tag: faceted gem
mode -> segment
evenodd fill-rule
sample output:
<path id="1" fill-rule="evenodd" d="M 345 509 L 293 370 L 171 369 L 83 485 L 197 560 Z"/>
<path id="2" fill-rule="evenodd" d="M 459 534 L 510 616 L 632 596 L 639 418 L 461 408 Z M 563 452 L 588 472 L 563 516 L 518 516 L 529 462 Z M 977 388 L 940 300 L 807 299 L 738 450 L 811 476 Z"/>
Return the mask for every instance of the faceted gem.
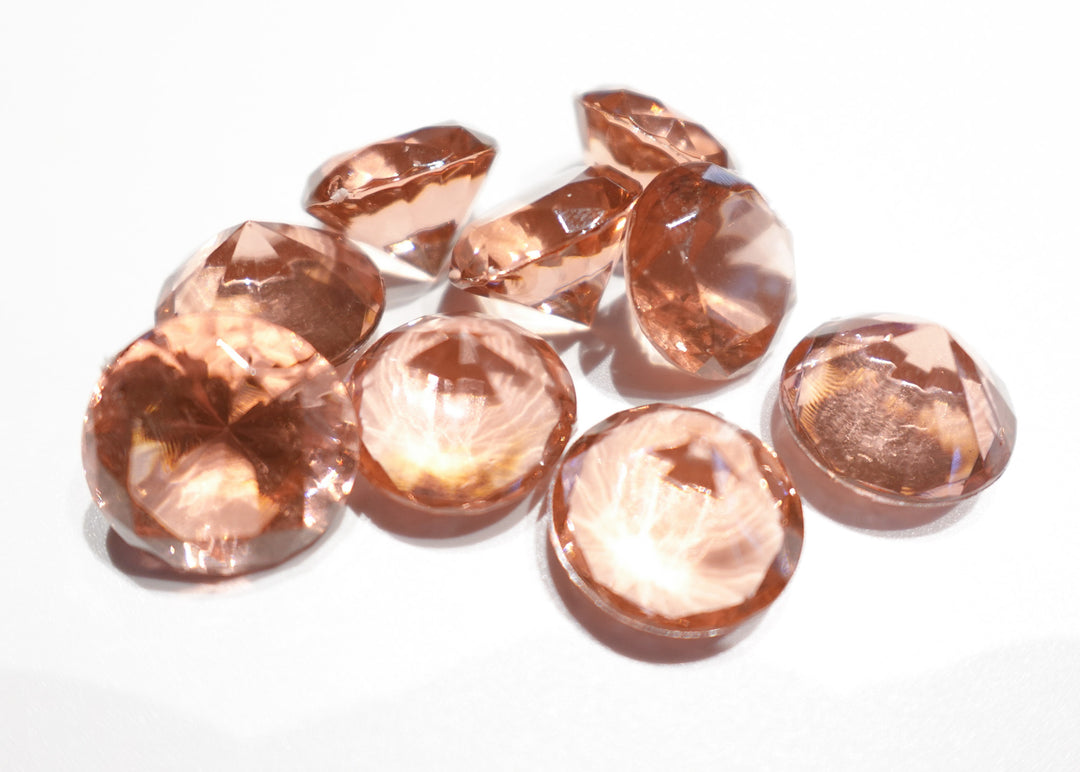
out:
<path id="1" fill-rule="evenodd" d="M 83 456 L 91 492 L 110 524 L 125 541 L 156 556 L 180 571 L 224 575 L 246 572 L 278 563 L 318 539 L 340 512 L 356 472 L 358 435 L 354 411 L 345 389 L 330 363 L 294 332 L 249 315 L 192 314 L 166 320 L 123 350 L 103 372 L 85 418 Z"/>
<path id="2" fill-rule="evenodd" d="M 248 221 L 223 232 L 193 256 L 174 276 L 170 277 L 162 291 L 157 312 L 158 323 L 178 314 L 212 311 L 253 314 L 297 332 L 335 366 L 346 361 L 374 331 L 384 308 L 384 284 L 376 267 L 360 249 L 336 233 L 292 225 Z"/>
<path id="3" fill-rule="evenodd" d="M 557 471 L 551 495 L 552 541 L 557 555 L 573 581 L 602 609 L 621 621 L 642 630 L 677 637 L 715 636 L 727 632 L 766 608 L 784 588 L 797 565 L 803 538 L 801 503 L 784 468 L 773 453 L 755 436 L 712 414 L 700 410 L 670 405 L 654 404 L 619 412 L 591 429 L 574 443 Z"/>
<path id="4" fill-rule="evenodd" d="M 575 390 L 565 366 L 546 342 L 508 322 L 477 316 L 425 316 L 391 332 L 366 351 L 354 370 L 352 386 L 361 429 L 361 470 L 374 485 L 394 497 L 439 512 L 462 514 L 481 512 L 522 499 L 560 455 L 570 435 L 576 412 Z"/>
<path id="5" fill-rule="evenodd" d="M 509 300 L 582 324 L 590 324 L 615 263 L 621 258 L 624 247 L 625 228 L 630 210 L 642 187 L 631 178 L 609 167 L 591 167 L 564 185 L 528 205 L 499 218 L 468 226 L 454 250 L 449 277 L 454 285 L 478 295 Z"/>
<path id="6" fill-rule="evenodd" d="M 611 165 L 635 177 L 644 187 L 661 171 L 683 164 L 703 161 L 722 166 L 731 166 L 727 150 L 703 127 L 682 117 L 654 98 L 627 90 L 588 92 L 579 98 L 580 123 L 587 152 L 592 163 Z"/>
<path id="7" fill-rule="evenodd" d="M 667 361 L 688 372 L 704 378 L 722 380 L 744 373 L 765 353 L 793 299 L 793 258 L 789 233 L 755 188 L 726 169 L 700 162 L 662 172 L 644 191 L 631 218 L 626 255 L 627 291 L 641 331 Z"/>
<path id="8" fill-rule="evenodd" d="M 839 482 L 882 499 L 913 503 L 949 503 L 979 492 L 1003 473 L 1015 443 L 1016 419 L 1001 387 L 987 369 L 945 329 L 929 322 L 884 315 L 835 321 L 818 327 L 798 344 L 785 362 L 779 402 L 796 439 L 814 461 Z"/>
<path id="9" fill-rule="evenodd" d="M 458 232 L 497 152 L 493 140 L 456 125 L 424 127 L 331 159 L 313 175 L 304 201 L 308 212 L 350 238 L 381 248 L 405 263 L 431 276 L 439 275 Z"/>

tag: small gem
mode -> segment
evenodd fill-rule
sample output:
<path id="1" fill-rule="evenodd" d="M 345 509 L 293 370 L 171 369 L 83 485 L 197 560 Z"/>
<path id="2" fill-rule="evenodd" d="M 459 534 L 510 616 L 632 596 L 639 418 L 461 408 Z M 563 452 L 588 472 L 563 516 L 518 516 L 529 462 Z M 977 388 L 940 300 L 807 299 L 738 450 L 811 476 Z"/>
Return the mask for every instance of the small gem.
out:
<path id="1" fill-rule="evenodd" d="M 522 499 L 563 452 L 575 419 L 576 404 L 574 388 L 566 367 L 545 341 L 506 321 L 476 316 L 425 316 L 387 334 L 364 354 L 353 373 L 353 393 L 361 428 L 361 470 L 376 487 L 399 499 L 439 512 L 463 514 L 487 511 Z"/>
<path id="2" fill-rule="evenodd" d="M 425 127 L 331 159 L 314 174 L 304 201 L 308 212 L 336 230 L 343 231 L 349 238 L 373 245 L 430 276 L 439 275 L 459 230 L 497 152 L 493 141 L 458 125 Z"/>
<path id="3" fill-rule="evenodd" d="M 157 311 L 158 323 L 175 315 L 211 311 L 252 314 L 297 332 L 335 366 L 346 362 L 373 332 L 384 310 L 384 284 L 376 267 L 364 253 L 341 236 L 321 230 L 291 225 L 248 221 L 223 232 L 191 258 L 164 286 Z"/>
<path id="4" fill-rule="evenodd" d="M 622 257 L 625 241 L 625 228 L 631 207 L 642 189 L 634 180 L 609 167 L 591 167 L 567 183 L 530 204 L 504 216 L 467 227 L 454 250 L 449 280 L 456 286 L 478 295 L 509 300 L 585 325 L 591 324 L 615 263 Z"/>
<path id="5" fill-rule="evenodd" d="M 1016 419 L 999 382 L 947 330 L 933 323 L 883 315 L 830 322 L 814 330 L 795 347 L 785 363 L 779 401 L 792 432 L 811 459 L 838 481 L 882 499 L 911 503 L 944 504 L 978 493 L 1001 475 L 1015 445 Z"/>
<path id="6" fill-rule="evenodd" d="M 329 363 L 296 333 L 256 317 L 219 314 L 190 314 L 167 320 L 129 345 L 105 370 L 85 415 L 83 455 L 90 490 L 109 523 L 125 541 L 162 559 L 176 570 L 225 576 L 277 564 L 319 538 L 341 511 L 355 474 L 358 437 L 354 411 L 344 386 Z"/>
<path id="7" fill-rule="evenodd" d="M 654 404 L 620 412 L 590 430 L 573 444 L 557 472 L 551 496 L 552 540 L 558 557 L 574 581 L 598 606 L 626 624 L 655 633 L 678 637 L 716 636 L 731 630 L 767 607 L 779 594 L 793 574 L 801 549 L 803 529 L 800 500 L 778 458 L 753 435 L 709 413 L 671 405 Z"/>
<path id="8" fill-rule="evenodd" d="M 793 283 L 794 266 L 789 233 L 755 188 L 722 167 L 701 163 L 674 168 L 657 176 L 640 197 L 631 219 L 626 250 L 627 291 L 641 331 L 667 361 L 685 371 L 704 378 L 723 380 L 739 375 L 751 368 L 765 353 L 794 298 Z"/>

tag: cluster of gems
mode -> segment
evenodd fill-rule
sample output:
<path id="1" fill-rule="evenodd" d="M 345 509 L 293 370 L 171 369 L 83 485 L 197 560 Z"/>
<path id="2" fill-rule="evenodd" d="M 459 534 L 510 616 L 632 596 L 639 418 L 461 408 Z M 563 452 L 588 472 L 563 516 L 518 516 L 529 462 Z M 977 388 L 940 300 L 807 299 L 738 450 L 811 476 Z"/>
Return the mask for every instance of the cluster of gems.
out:
<path id="1" fill-rule="evenodd" d="M 574 585 L 611 616 L 637 629 L 675 637 L 720 636 L 764 610 L 786 586 L 799 559 L 803 536 L 802 507 L 793 482 L 775 453 L 755 436 L 709 412 L 658 403 L 621 411 L 590 428 L 566 451 L 578 413 L 574 385 L 558 354 L 543 338 L 495 315 L 423 316 L 371 342 L 387 298 L 380 269 L 395 266 L 491 300 L 489 309 L 529 307 L 535 316 L 588 327 L 614 269 L 621 264 L 630 309 L 643 338 L 675 369 L 719 382 L 753 369 L 770 346 L 794 298 L 790 234 L 759 191 L 732 169 L 727 151 L 709 132 L 650 97 L 623 90 L 584 94 L 578 101 L 588 166 L 532 202 L 495 218 L 469 221 L 469 208 L 497 153 L 492 140 L 455 124 L 422 128 L 342 155 L 325 163 L 310 179 L 304 206 L 325 228 L 249 221 L 223 232 L 178 269 L 161 290 L 155 327 L 117 354 L 98 382 L 85 419 L 83 450 L 89 487 L 110 525 L 126 541 L 185 573 L 231 576 L 280 563 L 315 541 L 339 517 L 358 473 L 379 493 L 435 517 L 510 508 L 547 484 L 551 544 Z M 1015 439 L 1015 420 L 1002 389 L 972 354 L 941 326 L 901 317 L 877 316 L 829 322 L 802 339 L 785 362 L 778 402 L 799 447 L 837 483 L 897 504 L 947 504 L 980 491 L 1003 473 Z"/>

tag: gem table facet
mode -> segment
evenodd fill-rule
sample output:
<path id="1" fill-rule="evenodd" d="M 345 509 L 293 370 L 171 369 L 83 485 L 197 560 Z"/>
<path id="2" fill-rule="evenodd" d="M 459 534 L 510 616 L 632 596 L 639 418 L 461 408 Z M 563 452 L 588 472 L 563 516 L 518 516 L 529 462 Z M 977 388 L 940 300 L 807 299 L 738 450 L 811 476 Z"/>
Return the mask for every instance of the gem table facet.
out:
<path id="1" fill-rule="evenodd" d="M 720 166 L 700 163 L 674 168 L 658 176 L 644 191 L 631 217 L 626 252 L 627 291 L 641 331 L 667 361 L 685 371 L 704 378 L 722 380 L 737 376 L 752 367 L 768 348 L 793 300 L 794 263 L 789 233 L 754 187 Z"/>
<path id="2" fill-rule="evenodd" d="M 509 300 L 586 325 L 591 323 L 615 263 L 622 257 L 625 241 L 625 228 L 629 213 L 642 188 L 635 180 L 609 167 L 591 167 L 564 185 L 508 215 L 468 226 L 454 250 L 449 278 L 454 285 L 478 295 Z"/>
<path id="3" fill-rule="evenodd" d="M 484 512 L 522 499 L 563 451 L 575 420 L 576 398 L 570 375 L 556 353 L 540 338 L 502 320 L 470 315 L 425 316 L 389 333 L 365 352 L 354 370 L 352 388 L 361 428 L 361 470 L 372 484 L 396 498 L 440 513 L 461 514 Z"/>
<path id="4" fill-rule="evenodd" d="M 800 500 L 778 458 L 753 435 L 710 413 L 672 405 L 653 404 L 620 412 L 594 427 L 574 443 L 557 471 L 551 495 L 552 544 L 574 583 L 601 608 L 623 622 L 642 630 L 675 637 L 703 637 L 724 634 L 762 611 L 779 595 L 793 573 L 801 551 L 803 528 Z"/>
<path id="5" fill-rule="evenodd" d="M 948 331 L 936 324 L 893 316 L 876 316 L 831 322 L 814 330 L 797 345 L 785 363 L 780 392 L 781 408 L 799 444 L 817 464 L 838 481 L 882 499 L 907 503 L 944 504 L 975 494 L 994 481 L 1003 472 L 1015 443 L 1016 419 L 999 383 Z"/>
<path id="6" fill-rule="evenodd" d="M 580 120 L 584 140 L 591 162 L 611 165 L 634 177 L 644 186 L 661 171 L 683 164 L 702 161 L 724 166 L 731 166 L 727 151 L 705 128 L 680 116 L 655 98 L 627 90 L 588 92 L 579 98 Z"/>
<path id="7" fill-rule="evenodd" d="M 379 271 L 363 251 L 338 234 L 300 226 L 249 221 L 225 231 L 197 253 L 165 284 L 157 311 L 157 322 L 181 314 L 210 311 L 254 314 L 299 333 L 335 366 L 344 363 L 355 353 L 374 330 L 383 312 L 385 291 Z"/>
<path id="8" fill-rule="evenodd" d="M 497 152 L 493 140 L 454 124 L 422 128 L 360 149 L 327 161 L 312 177 L 304 203 L 308 212 L 333 228 L 344 232 L 348 237 L 381 248 L 403 262 L 431 276 L 438 276 L 445 263 L 457 234 Z"/>
<path id="9" fill-rule="evenodd" d="M 175 569 L 194 573 L 224 575 L 247 572 L 280 562 L 318 539 L 341 511 L 356 472 L 358 435 L 354 409 L 333 367 L 296 333 L 251 315 L 193 314 L 168 319 L 124 349 L 102 375 L 85 417 L 83 455 L 90 490 L 109 523 L 125 541 L 162 559 Z"/>

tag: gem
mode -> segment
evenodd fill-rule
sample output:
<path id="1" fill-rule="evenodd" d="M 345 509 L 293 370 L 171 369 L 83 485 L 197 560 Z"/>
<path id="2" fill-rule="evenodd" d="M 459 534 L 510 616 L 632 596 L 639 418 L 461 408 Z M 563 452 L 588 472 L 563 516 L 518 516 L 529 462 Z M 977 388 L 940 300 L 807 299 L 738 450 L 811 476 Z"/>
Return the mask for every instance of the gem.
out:
<path id="1" fill-rule="evenodd" d="M 571 433 L 577 403 L 570 375 L 554 351 L 543 340 L 506 321 L 470 315 L 422 317 L 391 332 L 367 350 L 355 367 L 352 386 L 361 429 L 360 469 L 376 487 L 401 500 L 439 512 L 465 514 L 486 511 L 521 500 L 559 456 Z"/>
<path id="2" fill-rule="evenodd" d="M 311 343 L 320 354 L 337 366 L 350 358 L 373 332 L 384 310 L 384 285 L 376 267 L 361 250 L 339 235 L 300 226 L 248 221 L 223 232 L 191 258 L 164 286 L 156 315 L 158 323 L 178 314 L 211 311 L 253 314 L 297 332 Z"/>
<path id="3" fill-rule="evenodd" d="M 430 276 L 439 275 L 458 232 L 497 152 L 492 140 L 455 124 L 422 128 L 328 160 L 312 177 L 304 203 L 309 213 L 353 239 L 376 246 Z"/>
<path id="4" fill-rule="evenodd" d="M 994 481 L 1004 470 L 1015 442 L 1016 419 L 1001 387 L 987 369 L 944 328 L 928 322 L 883 315 L 830 322 L 814 330 L 795 347 L 785 363 L 780 390 L 780 405 L 794 436 L 812 460 L 839 482 L 882 499 L 910 503 L 945 504 L 975 494 Z"/>
<path id="5" fill-rule="evenodd" d="M 574 583 L 602 609 L 628 625 L 651 632 L 679 638 L 723 635 L 764 609 L 779 595 L 793 573 L 801 550 L 803 528 L 800 500 L 778 458 L 755 436 L 712 414 L 692 408 L 655 404 L 619 412 L 591 429 L 574 443 L 557 471 L 551 495 L 552 541 L 557 555 Z"/>
<path id="6" fill-rule="evenodd" d="M 609 167 L 590 167 L 566 184 L 508 215 L 468 226 L 454 250 L 449 277 L 454 285 L 480 296 L 509 300 L 586 325 L 591 323 L 615 263 L 623 256 L 625 228 L 631 207 L 642 189 L 635 180 Z"/>
<path id="7" fill-rule="evenodd" d="M 703 161 L 722 166 L 731 166 L 727 151 L 708 131 L 698 124 L 685 119 L 654 98 L 627 90 L 588 92 L 579 98 L 580 122 L 587 153 L 592 162 L 612 165 L 646 185 L 661 171 L 683 164 Z"/>
<path id="8" fill-rule="evenodd" d="M 704 378 L 722 380 L 744 373 L 765 353 L 793 299 L 793 259 L 789 233 L 755 188 L 722 167 L 698 162 L 663 172 L 648 186 L 637 203 L 630 223 L 626 253 L 627 291 L 641 331 L 667 361 L 688 372 Z"/>
<path id="9" fill-rule="evenodd" d="M 83 456 L 90 490 L 109 523 L 125 541 L 158 557 L 174 568 L 195 573 L 224 575 L 246 572 L 278 563 L 318 539 L 341 511 L 355 474 L 358 437 L 355 413 L 345 389 L 330 363 L 294 332 L 252 316 L 192 313 L 167 320 L 129 345 L 104 371 L 87 411 L 83 436 Z"/>

